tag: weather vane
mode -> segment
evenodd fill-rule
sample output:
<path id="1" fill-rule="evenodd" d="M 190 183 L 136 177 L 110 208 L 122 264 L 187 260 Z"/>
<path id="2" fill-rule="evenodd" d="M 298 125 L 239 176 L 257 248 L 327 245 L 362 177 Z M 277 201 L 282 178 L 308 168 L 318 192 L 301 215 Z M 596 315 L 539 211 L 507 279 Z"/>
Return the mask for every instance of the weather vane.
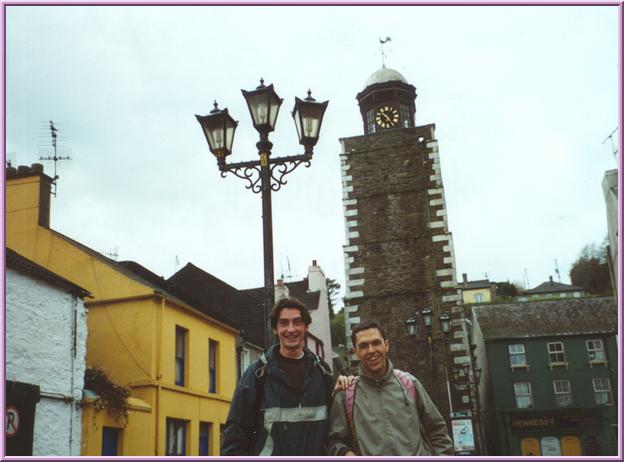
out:
<path id="1" fill-rule="evenodd" d="M 385 54 L 383 45 L 387 42 L 391 41 L 391 38 L 387 36 L 385 39 L 383 39 L 379 38 L 380 47 L 381 51 L 382 63 L 382 68 L 385 68 L 385 60 L 386 54 Z"/>

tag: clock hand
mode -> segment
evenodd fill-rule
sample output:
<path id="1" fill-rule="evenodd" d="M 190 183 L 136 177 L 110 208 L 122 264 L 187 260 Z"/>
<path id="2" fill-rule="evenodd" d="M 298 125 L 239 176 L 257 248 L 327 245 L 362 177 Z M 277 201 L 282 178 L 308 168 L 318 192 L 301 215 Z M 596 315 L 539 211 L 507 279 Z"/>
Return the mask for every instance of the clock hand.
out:
<path id="1" fill-rule="evenodd" d="M 392 121 L 388 115 L 384 112 L 383 114 L 385 118 L 386 118 L 388 122 L 392 123 Z"/>

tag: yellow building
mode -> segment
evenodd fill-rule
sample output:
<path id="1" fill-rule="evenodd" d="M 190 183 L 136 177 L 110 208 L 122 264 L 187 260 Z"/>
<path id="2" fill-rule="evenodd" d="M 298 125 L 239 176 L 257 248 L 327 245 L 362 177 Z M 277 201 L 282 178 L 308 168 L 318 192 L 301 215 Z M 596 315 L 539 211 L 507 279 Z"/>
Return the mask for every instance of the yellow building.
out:
<path id="1" fill-rule="evenodd" d="M 124 422 L 99 409 L 94 397 L 84 399 L 87 404 L 83 416 L 82 455 L 99 455 L 116 453 L 120 455 L 219 455 L 220 428 L 225 421 L 236 382 L 235 344 L 238 332 L 233 322 L 216 312 L 196 308 L 183 302 L 168 290 L 165 281 L 134 262 L 116 262 L 49 228 L 51 178 L 45 175 L 40 165 L 34 163 L 32 167 L 7 168 L 6 189 L 6 246 L 47 269 L 86 289 L 93 294 L 93 299 L 85 303 L 88 308 L 87 366 L 102 368 L 114 383 L 130 388 L 131 397 L 128 401 L 128 420 Z"/>
<path id="2" fill-rule="evenodd" d="M 471 281 L 468 281 L 466 272 L 462 274 L 463 279 L 459 286 L 462 291 L 463 304 L 490 303 L 493 299 L 495 290 L 492 283 L 487 279 Z"/>

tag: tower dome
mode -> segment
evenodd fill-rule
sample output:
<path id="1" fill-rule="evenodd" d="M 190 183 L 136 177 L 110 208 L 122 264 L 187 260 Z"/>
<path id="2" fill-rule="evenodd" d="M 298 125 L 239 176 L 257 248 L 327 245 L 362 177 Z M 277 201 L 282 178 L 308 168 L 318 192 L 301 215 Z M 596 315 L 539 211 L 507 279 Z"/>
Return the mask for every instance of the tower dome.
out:
<path id="1" fill-rule="evenodd" d="M 409 84 L 403 75 L 397 71 L 393 69 L 382 67 L 369 76 L 365 83 L 364 88 L 366 88 L 374 84 L 377 84 L 395 81 L 399 81 L 406 84 Z"/>

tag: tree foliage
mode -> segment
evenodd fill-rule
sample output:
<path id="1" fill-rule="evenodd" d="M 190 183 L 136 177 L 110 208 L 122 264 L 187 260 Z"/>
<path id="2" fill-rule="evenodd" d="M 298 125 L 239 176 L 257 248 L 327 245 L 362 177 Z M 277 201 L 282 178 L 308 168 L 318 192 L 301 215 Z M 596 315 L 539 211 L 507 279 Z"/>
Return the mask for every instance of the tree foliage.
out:
<path id="1" fill-rule="evenodd" d="M 497 282 L 496 285 L 496 296 L 502 299 L 513 299 L 518 293 L 520 289 L 513 283 L 507 282 Z"/>
<path id="2" fill-rule="evenodd" d="M 582 287 L 591 294 L 598 295 L 608 295 L 612 294 L 612 290 L 608 265 L 606 255 L 606 239 L 602 244 L 598 246 L 594 243 L 585 245 L 576 261 L 572 264 L 569 275 L 573 285 Z"/>
<path id="3" fill-rule="evenodd" d="M 330 319 L 333 319 L 335 314 L 334 312 L 334 308 L 337 307 L 338 301 L 337 299 L 341 285 L 334 279 L 326 278 L 326 283 L 328 292 L 328 296 L 329 312 Z"/>
<path id="4" fill-rule="evenodd" d="M 345 322 L 345 315 L 344 308 L 341 308 L 339 312 L 335 314 L 333 318 L 330 322 L 330 328 L 332 344 L 332 348 L 336 348 L 340 345 L 346 345 Z"/>

